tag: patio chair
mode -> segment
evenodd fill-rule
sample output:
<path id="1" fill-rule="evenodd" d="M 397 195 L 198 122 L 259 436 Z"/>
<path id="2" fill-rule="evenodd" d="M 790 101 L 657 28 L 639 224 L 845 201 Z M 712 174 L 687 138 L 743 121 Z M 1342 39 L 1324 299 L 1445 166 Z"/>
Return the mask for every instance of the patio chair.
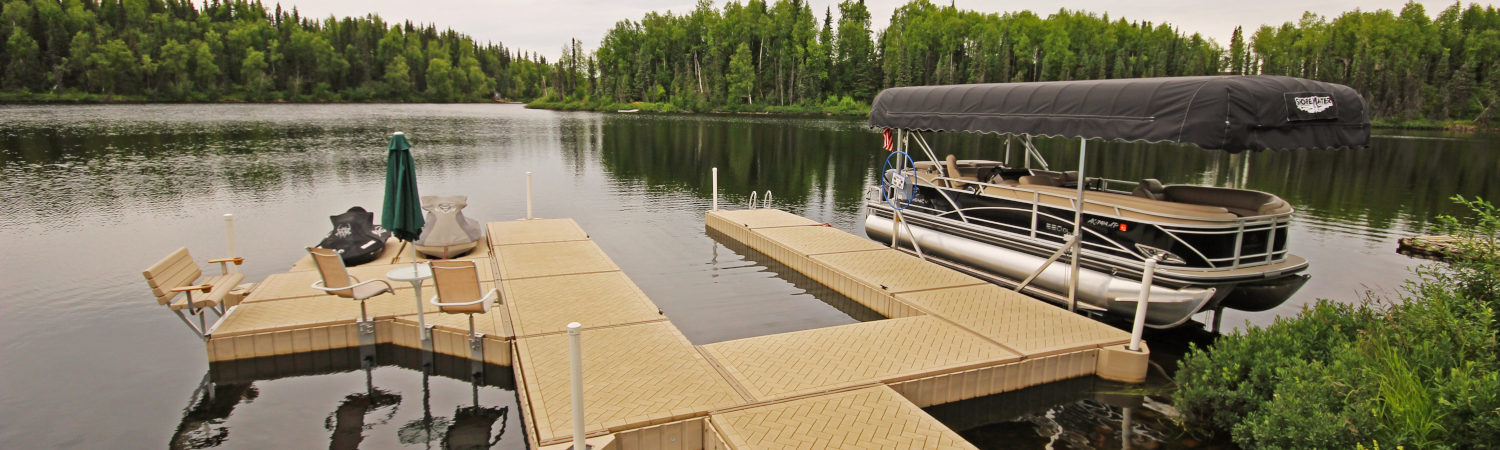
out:
<path id="1" fill-rule="evenodd" d="M 476 334 L 473 315 L 486 313 L 499 298 L 498 289 L 492 288 L 481 296 L 482 289 L 477 268 L 473 260 L 438 260 L 430 262 L 437 294 L 429 301 L 443 312 L 451 314 L 468 314 L 470 343 L 481 336 Z"/>
<path id="2" fill-rule="evenodd" d="M 308 250 L 322 278 L 311 285 L 312 288 L 345 298 L 349 298 L 360 302 L 361 312 L 361 322 L 368 322 L 365 300 L 383 293 L 394 293 L 394 289 L 388 281 L 381 279 L 374 279 L 361 282 L 348 273 L 341 256 L 335 250 L 313 247 L 309 247 Z"/>

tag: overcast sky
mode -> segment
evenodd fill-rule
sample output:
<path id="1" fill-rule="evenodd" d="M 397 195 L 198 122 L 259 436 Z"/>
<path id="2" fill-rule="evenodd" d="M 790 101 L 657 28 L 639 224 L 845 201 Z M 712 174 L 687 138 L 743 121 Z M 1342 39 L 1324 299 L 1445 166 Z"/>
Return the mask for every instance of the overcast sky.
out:
<path id="1" fill-rule="evenodd" d="M 374 12 L 389 22 L 411 21 L 436 24 L 439 29 L 450 28 L 481 41 L 500 42 L 508 48 L 539 52 L 553 61 L 570 38 L 579 38 L 587 49 L 594 49 L 608 29 L 621 19 L 639 20 L 646 12 L 669 10 L 677 14 L 691 11 L 695 2 L 690 0 L 292 0 L 280 2 L 286 9 L 295 6 L 304 17 L 359 16 Z M 1277 25 L 1300 18 L 1305 10 L 1331 18 L 1350 10 L 1401 9 L 1406 0 L 1201 0 L 1197 1 L 1137 0 L 1077 0 L 1065 1 L 951 0 L 958 8 L 986 12 L 1001 12 L 1029 9 L 1045 16 L 1064 7 L 1109 15 L 1112 20 L 1122 17 L 1130 21 L 1168 22 L 1187 34 L 1197 32 L 1226 46 L 1235 25 L 1253 29 L 1262 24 Z M 872 31 L 878 32 L 888 24 L 893 10 L 907 0 L 866 0 L 873 18 Z M 1431 17 L 1450 5 L 1453 1 L 1419 1 Z M 809 0 L 819 18 L 827 7 L 832 6 L 837 17 L 837 0 Z M 714 2 L 720 10 L 725 1 Z"/>

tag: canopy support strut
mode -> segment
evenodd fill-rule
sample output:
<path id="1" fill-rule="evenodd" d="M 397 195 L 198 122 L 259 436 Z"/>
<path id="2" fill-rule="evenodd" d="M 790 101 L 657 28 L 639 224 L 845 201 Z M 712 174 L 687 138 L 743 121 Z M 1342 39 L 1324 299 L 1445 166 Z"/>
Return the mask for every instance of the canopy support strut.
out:
<path id="1" fill-rule="evenodd" d="M 1086 181 L 1086 174 L 1085 169 L 1086 161 L 1087 139 L 1080 139 L 1077 187 L 1077 196 L 1075 204 L 1075 212 L 1073 228 L 1072 253 L 1070 275 L 1068 282 L 1068 303 L 1070 312 L 1076 311 L 1079 265 L 1083 251 L 1081 228 L 1084 205 L 1084 193 Z"/>

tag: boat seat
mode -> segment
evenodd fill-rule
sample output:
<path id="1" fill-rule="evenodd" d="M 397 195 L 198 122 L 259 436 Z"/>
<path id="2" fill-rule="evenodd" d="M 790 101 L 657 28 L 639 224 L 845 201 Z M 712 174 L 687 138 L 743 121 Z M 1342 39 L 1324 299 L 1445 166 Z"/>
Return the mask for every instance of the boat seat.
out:
<path id="1" fill-rule="evenodd" d="M 1238 217 L 1222 207 L 1176 203 L 1146 199 L 1129 195 L 1095 191 L 1086 191 L 1085 196 L 1086 203 L 1085 211 L 1091 214 L 1168 224 L 1202 224 L 1206 221 L 1220 221 Z M 1042 205 L 1071 209 L 1077 194 L 1076 189 L 1041 185 L 1026 185 L 1023 177 L 1022 184 L 1016 187 L 987 186 L 983 194 L 990 196 L 1027 202 L 1031 202 L 1036 197 Z M 1176 217 L 1168 217 L 1127 210 L 1119 210 L 1107 205 L 1112 205 Z M 1212 222 L 1219 225 L 1223 222 Z"/>
<path id="2" fill-rule="evenodd" d="M 1058 178 L 1045 174 L 1019 176 L 1018 183 L 1019 185 L 1028 186 L 1037 186 L 1060 187 L 1062 184 Z"/>
<path id="3" fill-rule="evenodd" d="M 1079 177 L 1077 171 L 1064 171 L 1064 172 L 1044 170 L 1032 170 L 1034 176 L 1043 176 L 1052 178 L 1056 184 L 1051 184 L 1055 186 L 1065 186 L 1077 183 Z"/>
<path id="4" fill-rule="evenodd" d="M 225 258 L 210 260 L 209 263 L 218 263 L 221 267 L 221 275 L 199 279 L 202 272 L 185 247 L 178 249 L 143 271 L 143 275 L 160 305 L 168 305 L 173 312 L 188 309 L 195 313 L 200 309 L 218 306 L 225 296 L 243 280 L 244 275 L 239 273 L 230 273 L 227 269 L 227 263 L 243 264 L 244 258 Z M 176 298 L 180 294 L 185 294 L 183 298 Z"/>
<path id="5" fill-rule="evenodd" d="M 1133 196 L 1154 200 L 1166 200 L 1164 186 L 1156 179 L 1147 178 L 1140 181 L 1138 185 L 1132 193 Z"/>
<path id="6" fill-rule="evenodd" d="M 1277 196 L 1263 192 L 1250 190 L 1190 185 L 1167 185 L 1163 191 L 1167 201 L 1181 203 L 1222 207 L 1241 217 L 1283 214 L 1293 211 L 1290 204 Z"/>

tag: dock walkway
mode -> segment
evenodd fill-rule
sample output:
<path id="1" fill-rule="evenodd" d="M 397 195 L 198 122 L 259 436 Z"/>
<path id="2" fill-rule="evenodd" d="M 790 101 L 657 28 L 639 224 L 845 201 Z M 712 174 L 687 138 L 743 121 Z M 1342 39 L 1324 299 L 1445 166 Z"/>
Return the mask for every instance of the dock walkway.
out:
<path id="1" fill-rule="evenodd" d="M 568 447 L 572 430 L 566 322 L 582 322 L 585 427 L 595 448 L 703 448 L 862 447 L 967 448 L 967 443 L 920 408 L 1081 376 L 1132 377 L 1143 354 L 1119 355 L 1127 333 L 781 210 L 710 211 L 705 219 L 710 233 L 764 253 L 889 318 L 880 320 L 694 346 L 574 221 L 565 218 L 488 223 L 489 244 L 467 256 L 480 266 L 484 288 L 499 287 L 503 305 L 476 317 L 485 362 L 513 368 L 530 445 Z M 318 275 L 304 266 L 269 277 L 212 329 L 207 345 L 210 361 L 236 360 L 359 346 L 357 302 L 323 294 L 309 287 Z M 421 349 L 415 292 L 407 283 L 395 283 L 397 293 L 369 299 L 368 309 L 376 330 L 374 342 Z M 443 314 L 422 299 L 426 322 L 433 330 L 432 352 L 468 357 L 466 316 Z M 350 268 L 356 278 L 378 277 L 405 262 L 398 255 L 379 265 Z"/>

